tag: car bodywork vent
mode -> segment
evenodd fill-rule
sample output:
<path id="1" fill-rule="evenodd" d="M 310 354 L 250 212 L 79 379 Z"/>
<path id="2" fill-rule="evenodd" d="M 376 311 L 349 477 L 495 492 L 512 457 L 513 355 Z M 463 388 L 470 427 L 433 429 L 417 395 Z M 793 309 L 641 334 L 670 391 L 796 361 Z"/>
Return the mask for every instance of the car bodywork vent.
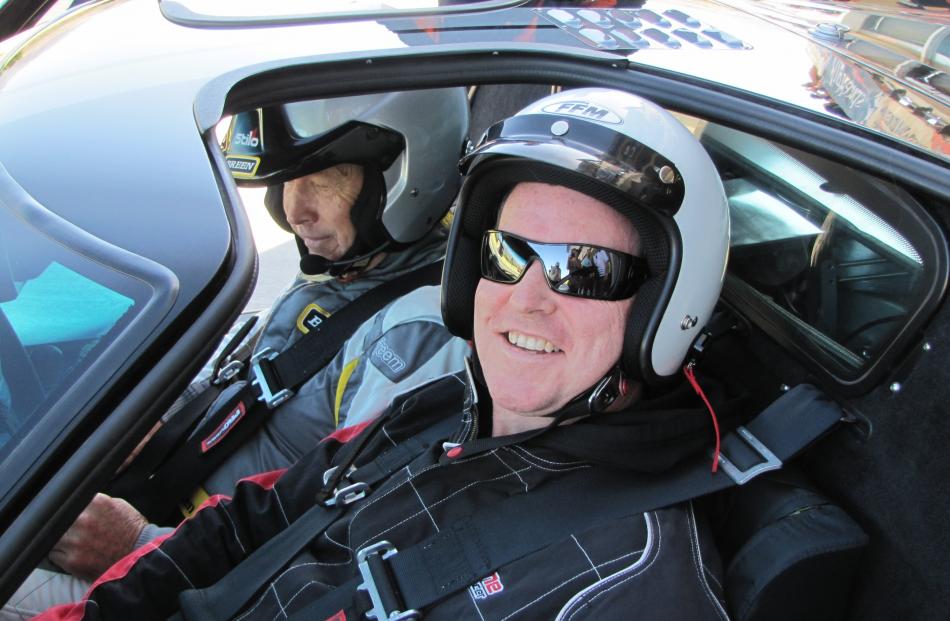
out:
<path id="1" fill-rule="evenodd" d="M 727 33 L 688 14 L 680 9 L 672 8 L 659 12 L 645 8 L 630 8 L 606 10 L 563 8 L 540 8 L 534 10 L 546 19 L 586 44 L 599 50 L 628 52 L 644 49 L 656 49 L 673 50 L 686 48 L 732 50 L 751 49 L 750 45 Z"/>

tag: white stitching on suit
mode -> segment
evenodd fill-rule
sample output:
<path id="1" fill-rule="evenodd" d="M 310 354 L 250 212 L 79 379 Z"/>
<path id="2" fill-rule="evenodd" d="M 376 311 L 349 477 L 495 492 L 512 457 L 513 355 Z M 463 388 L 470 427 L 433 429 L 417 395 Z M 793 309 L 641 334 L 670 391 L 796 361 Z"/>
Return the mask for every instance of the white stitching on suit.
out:
<path id="1" fill-rule="evenodd" d="M 277 489 L 275 487 L 271 487 L 273 492 L 279 508 L 286 524 L 289 526 L 290 522 L 285 511 Z"/>
<path id="2" fill-rule="evenodd" d="M 577 461 L 561 462 L 543 458 L 523 446 L 515 444 L 516 445 L 511 445 L 505 448 L 514 450 L 528 454 L 529 456 L 538 461 L 554 466 L 571 466 L 586 465 L 586 462 L 582 461 Z"/>
<path id="3" fill-rule="evenodd" d="M 185 573 L 170 555 L 163 550 L 159 547 L 155 547 L 154 550 L 158 552 L 163 556 L 169 560 L 172 564 L 179 572 L 193 590 L 195 587 L 194 585 Z"/>
<path id="4" fill-rule="evenodd" d="M 713 605 L 719 617 L 725 621 L 728 621 L 728 616 L 706 580 L 704 571 L 701 551 L 699 545 L 699 539 L 692 500 L 687 504 L 687 523 L 691 552 L 691 556 L 696 572 L 697 578 L 704 593 Z"/>
<path id="5" fill-rule="evenodd" d="M 529 491 L 529 486 L 515 469 L 502 459 L 500 455 L 496 451 L 494 454 L 497 459 L 508 469 L 516 475 L 523 485 L 526 493 Z"/>
<path id="6" fill-rule="evenodd" d="M 504 479 L 512 476 L 512 472 L 489 479 L 485 479 L 474 481 L 439 500 L 425 507 L 426 511 L 446 501 L 456 495 L 476 485 Z M 369 537 L 359 544 L 354 546 L 358 550 L 368 543 L 389 532 L 423 513 L 423 511 L 419 511 Z M 515 475 L 526 470 L 527 468 L 517 471 L 512 471 Z M 352 528 L 352 520 L 350 525 Z"/>
<path id="7" fill-rule="evenodd" d="M 585 549 L 583 547 L 578 540 L 575 535 L 572 534 L 571 537 L 574 541 L 577 546 L 581 551 L 587 560 L 591 565 L 599 581 L 603 578 L 600 573 Z"/>
<path id="8" fill-rule="evenodd" d="M 247 552 L 240 539 L 237 530 L 236 526 L 227 508 L 223 508 L 223 513 L 227 518 L 231 526 L 233 533 L 235 539 L 244 554 L 247 555 Z"/>
<path id="9" fill-rule="evenodd" d="M 436 530 L 436 532 L 441 532 L 431 513 L 426 506 L 418 490 L 411 481 L 412 475 L 407 465 L 405 468 L 409 475 L 407 481 L 427 514 Z"/>
<path id="10" fill-rule="evenodd" d="M 561 609 L 557 617 L 557 621 L 569 621 L 579 612 L 595 600 L 611 590 L 648 570 L 659 556 L 662 546 L 662 533 L 659 522 L 655 514 L 651 512 L 644 515 L 647 531 L 647 541 L 642 555 L 631 565 L 587 587 L 573 596 Z M 609 582 L 614 582 L 610 586 L 606 586 Z"/>

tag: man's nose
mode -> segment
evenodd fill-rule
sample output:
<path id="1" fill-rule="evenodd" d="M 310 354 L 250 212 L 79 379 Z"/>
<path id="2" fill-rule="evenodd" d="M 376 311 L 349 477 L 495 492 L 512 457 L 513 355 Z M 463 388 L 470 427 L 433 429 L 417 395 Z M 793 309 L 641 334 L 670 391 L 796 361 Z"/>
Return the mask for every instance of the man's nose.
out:
<path id="1" fill-rule="evenodd" d="M 289 224 L 293 225 L 304 224 L 316 220 L 316 210 L 310 208 L 309 204 L 313 199 L 306 190 L 306 185 L 295 181 L 290 181 L 285 184 L 283 198 L 283 206 L 286 218 Z"/>
<path id="2" fill-rule="evenodd" d="M 519 282 L 512 285 L 513 289 L 508 301 L 519 311 L 529 313 L 529 312 L 548 313 L 553 312 L 556 307 L 554 295 L 558 295 L 550 289 L 544 274 L 544 269 L 540 261 L 535 260 L 530 266 Z"/>

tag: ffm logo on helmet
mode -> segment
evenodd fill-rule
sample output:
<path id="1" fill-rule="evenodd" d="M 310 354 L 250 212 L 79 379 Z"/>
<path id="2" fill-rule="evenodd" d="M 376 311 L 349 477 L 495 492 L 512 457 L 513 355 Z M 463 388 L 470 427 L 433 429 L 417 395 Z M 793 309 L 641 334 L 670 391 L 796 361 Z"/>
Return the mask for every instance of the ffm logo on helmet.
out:
<path id="1" fill-rule="evenodd" d="M 580 118 L 614 124 L 622 124 L 622 118 L 617 114 L 606 107 L 598 106 L 582 100 L 576 100 L 553 103 L 546 106 L 542 109 L 545 112 L 554 114 L 572 116 Z"/>

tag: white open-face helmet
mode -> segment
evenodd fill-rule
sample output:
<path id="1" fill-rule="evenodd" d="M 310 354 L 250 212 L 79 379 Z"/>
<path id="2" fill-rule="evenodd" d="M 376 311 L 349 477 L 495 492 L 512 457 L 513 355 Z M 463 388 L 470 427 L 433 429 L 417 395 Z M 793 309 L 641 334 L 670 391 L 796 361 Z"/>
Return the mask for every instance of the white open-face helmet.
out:
<path id="1" fill-rule="evenodd" d="M 665 110 L 633 94 L 601 88 L 588 88 L 561 92 L 537 101 L 514 116 L 491 127 L 461 165 L 465 177 L 449 244 L 443 280 L 443 316 L 451 333 L 471 339 L 475 290 L 480 277 L 480 250 L 483 233 L 495 225 L 502 201 L 517 183 L 531 181 L 565 186 L 596 198 L 628 217 L 640 233 L 642 252 L 649 265 L 650 276 L 637 293 L 626 328 L 621 366 L 629 375 L 654 383 L 678 373 L 689 349 L 711 315 L 722 286 L 729 245 L 729 214 L 722 183 L 710 157 L 691 133 Z"/>
<path id="2" fill-rule="evenodd" d="M 445 214 L 458 191 L 461 176 L 455 164 L 466 143 L 469 118 L 467 97 L 463 88 L 385 93 L 297 102 L 234 115 L 224 145 L 226 160 L 235 180 L 241 185 L 269 186 L 264 204 L 280 225 L 289 230 L 282 206 L 282 183 L 343 163 L 360 164 L 364 169 L 364 190 L 350 214 L 358 235 L 355 253 L 387 243 L 408 244 L 419 240 Z"/>

